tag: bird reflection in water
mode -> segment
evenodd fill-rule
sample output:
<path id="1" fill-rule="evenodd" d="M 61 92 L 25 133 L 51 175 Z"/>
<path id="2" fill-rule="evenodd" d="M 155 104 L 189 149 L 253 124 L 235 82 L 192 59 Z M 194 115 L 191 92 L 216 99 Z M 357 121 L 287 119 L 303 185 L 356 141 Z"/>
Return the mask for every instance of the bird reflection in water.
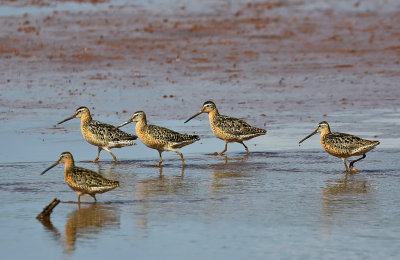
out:
<path id="1" fill-rule="evenodd" d="M 67 216 L 67 221 L 65 225 L 65 251 L 68 252 L 74 251 L 77 238 L 78 239 L 89 239 L 94 237 L 102 231 L 106 229 L 112 229 L 118 227 L 120 223 L 119 215 L 116 213 L 115 208 L 103 205 L 96 203 L 94 203 L 87 207 L 80 207 L 72 212 Z"/>
<path id="2" fill-rule="evenodd" d="M 136 199 L 140 200 L 144 200 L 161 195 L 168 195 L 177 193 L 180 189 L 184 188 L 185 184 L 183 181 L 184 175 L 184 169 L 182 168 L 179 175 L 172 175 L 174 176 L 167 175 L 163 175 L 163 171 L 162 166 L 159 170 L 159 176 L 155 177 L 146 178 L 138 180 L 138 181 L 135 193 L 136 195 Z"/>
<path id="3" fill-rule="evenodd" d="M 58 230 L 52 225 L 51 221 L 41 221 L 45 228 L 52 233 L 56 241 L 65 246 L 64 253 L 70 253 L 74 251 L 76 247 L 76 240 L 86 240 L 95 239 L 100 232 L 107 229 L 113 229 L 119 227 L 120 223 L 120 217 L 117 211 L 113 207 L 96 203 L 92 203 L 88 206 L 80 206 L 75 210 L 68 214 L 66 218 L 64 243 L 62 240 L 62 236 Z"/>
<path id="4" fill-rule="evenodd" d="M 232 155 L 228 156 L 225 155 L 217 159 L 220 163 L 215 164 L 215 166 L 222 165 L 224 165 L 233 164 L 239 167 L 240 168 L 244 166 L 244 164 L 248 162 L 250 158 L 250 155 L 246 153 L 245 155 L 241 154 Z M 213 154 L 209 154 L 207 155 L 211 155 L 215 156 Z M 229 165 L 231 166 L 233 165 Z"/>
<path id="5" fill-rule="evenodd" d="M 118 168 L 119 167 L 116 167 L 115 163 L 98 163 L 97 166 L 97 172 L 103 176 L 107 178 L 114 179 L 118 179 L 118 174 L 115 174 Z"/>
<path id="6" fill-rule="evenodd" d="M 368 197 L 362 195 L 368 194 L 371 189 L 369 184 L 367 180 L 359 176 L 347 175 L 345 177 L 340 179 L 327 181 L 326 187 L 322 188 L 322 211 L 323 215 L 327 217 L 331 217 L 337 214 L 343 215 L 343 213 L 347 217 L 353 216 L 357 209 L 357 208 L 364 207 L 364 205 L 368 204 Z"/>
<path id="7" fill-rule="evenodd" d="M 189 193 L 193 190 L 193 186 L 189 183 L 184 181 L 184 166 L 180 170 L 180 175 L 169 175 L 163 174 L 163 167 L 159 167 L 159 175 L 155 177 L 146 178 L 138 180 L 135 190 L 135 200 L 139 201 L 137 208 L 138 212 L 135 221 L 139 229 L 144 230 L 148 230 L 148 223 L 151 213 L 154 209 L 154 203 L 157 203 L 162 200 L 164 202 L 172 201 L 171 197 L 176 195 Z M 158 210 L 163 210 L 158 207 L 156 210 L 159 212 Z"/>
<path id="8" fill-rule="evenodd" d="M 212 180 L 211 185 L 211 191 L 214 192 L 220 192 L 224 190 L 224 188 L 229 188 L 229 192 L 233 189 L 238 190 L 236 189 L 244 190 L 244 183 L 247 183 L 243 180 L 249 177 L 247 172 L 241 172 L 233 170 L 228 169 L 224 169 L 222 170 L 213 170 L 213 172 L 211 176 Z"/>

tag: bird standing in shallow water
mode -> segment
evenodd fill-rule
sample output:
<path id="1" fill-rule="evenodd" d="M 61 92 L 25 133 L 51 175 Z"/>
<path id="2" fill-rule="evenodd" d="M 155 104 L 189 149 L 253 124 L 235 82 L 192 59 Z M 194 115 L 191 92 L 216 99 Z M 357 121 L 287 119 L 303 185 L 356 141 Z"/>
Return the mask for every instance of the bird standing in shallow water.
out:
<path id="1" fill-rule="evenodd" d="M 73 157 L 71 153 L 67 152 L 63 152 L 60 156 L 57 162 L 56 162 L 41 173 L 42 175 L 57 165 L 61 163 L 65 163 L 64 172 L 64 179 L 66 183 L 70 188 L 78 193 L 78 203 L 80 203 L 80 196 L 84 194 L 90 195 L 97 202 L 95 195 L 97 193 L 103 193 L 111 190 L 119 186 L 119 182 L 110 180 L 104 178 L 99 174 L 93 171 L 75 166 Z"/>
<path id="2" fill-rule="evenodd" d="M 182 165 L 185 166 L 183 155 L 178 151 L 174 149 L 181 148 L 196 141 L 200 140 L 199 136 L 195 135 L 182 134 L 163 127 L 152 125 L 147 125 L 146 114 L 142 111 L 136 111 L 132 116 L 127 122 L 125 122 L 117 127 L 119 128 L 123 126 L 132 122 L 136 122 L 135 130 L 137 135 L 144 144 L 150 148 L 158 150 L 160 158 L 159 161 L 158 166 L 161 166 L 162 161 L 162 157 L 161 155 L 163 151 L 171 151 L 175 152 L 180 155 L 182 161 Z"/>
<path id="3" fill-rule="evenodd" d="M 309 135 L 302 139 L 299 144 L 310 137 L 319 132 L 321 133 L 320 138 L 321 144 L 325 151 L 332 155 L 336 157 L 341 158 L 346 168 L 346 173 L 348 173 L 350 168 L 350 172 L 357 172 L 358 170 L 354 168 L 354 163 L 361 160 L 365 158 L 367 152 L 375 148 L 380 143 L 379 141 L 362 139 L 356 136 L 344 133 L 332 132 L 330 130 L 329 124 L 325 121 L 320 122 L 316 130 Z M 349 168 L 346 163 L 345 159 L 352 156 L 359 156 L 362 155 L 362 157 L 350 162 Z"/>
<path id="4" fill-rule="evenodd" d="M 216 137 L 225 141 L 225 149 L 218 155 L 223 155 L 227 149 L 227 144 L 230 142 L 236 142 L 241 143 L 245 148 L 248 155 L 250 153 L 247 147 L 242 141 L 248 140 L 261 135 L 265 135 L 267 131 L 264 129 L 257 128 L 250 125 L 243 120 L 219 114 L 215 104 L 211 100 L 204 103 L 202 108 L 200 112 L 194 115 L 184 122 L 186 123 L 195 117 L 203 113 L 208 113 L 209 118 L 209 122 L 212 130 Z"/>
<path id="5" fill-rule="evenodd" d="M 103 123 L 92 119 L 89 109 L 86 107 L 80 107 L 76 110 L 75 114 L 59 122 L 58 124 L 61 124 L 65 122 L 74 118 L 81 118 L 81 131 L 83 136 L 87 142 L 93 145 L 98 147 L 98 154 L 94 161 L 94 162 L 98 162 L 101 150 L 105 150 L 111 154 L 114 159 L 115 163 L 118 163 L 117 159 L 114 154 L 109 150 L 112 148 L 120 148 L 126 146 L 131 146 L 136 144 L 132 140 L 137 139 L 137 136 L 129 134 L 117 129 L 112 125 Z"/>

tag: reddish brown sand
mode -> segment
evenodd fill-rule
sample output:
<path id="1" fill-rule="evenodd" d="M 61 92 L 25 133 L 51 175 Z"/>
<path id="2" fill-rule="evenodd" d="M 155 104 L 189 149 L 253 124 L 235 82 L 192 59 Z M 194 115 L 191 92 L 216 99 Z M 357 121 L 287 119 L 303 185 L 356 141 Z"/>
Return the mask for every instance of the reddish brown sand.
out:
<path id="1" fill-rule="evenodd" d="M 316 122 L 331 115 L 362 113 L 378 109 L 387 110 L 396 109 L 400 103 L 400 7 L 397 1 L 324 1 L 278 1 L 254 3 L 207 1 L 202 3 L 156 2 L 149 3 L 122 1 L 51 1 L 39 0 L 23 1 L 3 1 L 0 19 L 2 29 L 0 33 L 0 121 L 30 117 L 34 121 L 44 113 L 49 113 L 55 109 L 63 109 L 56 116 L 71 114 L 79 105 L 87 105 L 97 115 L 127 118 L 136 110 L 144 110 L 154 118 L 183 120 L 198 111 L 205 100 L 212 99 L 228 114 L 249 118 L 258 125 L 283 122 Z M 5 7 L 11 7 L 8 16 Z M 351 116 L 343 121 L 352 122 Z"/>

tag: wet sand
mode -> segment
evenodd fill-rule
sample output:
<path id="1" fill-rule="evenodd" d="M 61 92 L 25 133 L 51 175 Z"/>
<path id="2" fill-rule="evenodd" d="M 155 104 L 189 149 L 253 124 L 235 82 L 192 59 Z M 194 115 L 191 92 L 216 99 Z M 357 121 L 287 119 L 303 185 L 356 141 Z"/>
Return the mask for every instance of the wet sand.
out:
<path id="1" fill-rule="evenodd" d="M 5 1 L 0 7 L 0 117 L 3 146 L 0 152 L 0 192 L 4 211 L 0 218 L 0 247 L 8 258 L 21 258 L 16 241 L 36 258 L 110 256 L 112 252 L 119 252 L 121 256 L 192 258 L 319 258 L 322 254 L 328 258 L 368 258 L 372 257 L 395 258 L 399 253 L 398 190 L 399 117 L 400 89 L 400 5 L 395 1 L 282 1 L 248 3 L 240 0 L 223 2 L 105 1 L 41 1 Z M 114 166 L 110 155 L 103 151 L 98 164 L 84 162 L 95 159 L 98 150 L 84 141 L 80 133 L 78 118 L 57 127 L 53 125 L 72 114 L 81 105 L 89 107 L 95 119 L 116 125 L 126 121 L 136 110 L 145 110 L 149 122 L 182 132 L 199 134 L 203 140 L 182 149 L 188 167 L 182 173 L 179 157 L 173 153 L 163 153 L 165 167 L 161 176 L 158 168 L 152 167 L 158 160 L 158 153 L 138 142 L 137 146 L 112 150 L 122 164 Z M 324 120 L 330 123 L 332 130 L 355 134 L 368 139 L 378 139 L 382 143 L 356 166 L 362 171 L 346 180 L 342 163 L 322 150 L 316 136 L 300 146 L 296 143 Z M 76 195 L 63 183 L 61 166 L 42 176 L 38 175 L 64 151 L 70 151 L 80 166 L 104 172 L 105 176 L 121 181 L 121 188 L 99 196 L 99 205 L 93 206 L 89 197 L 80 211 L 75 203 Z M 216 103 L 221 113 L 241 118 L 256 126 L 267 128 L 268 134 L 246 142 L 252 155 L 246 156 L 241 144 L 229 144 L 226 158 L 207 155 L 223 149 L 223 143 L 212 135 L 205 114 L 183 125 L 184 120 L 200 110 L 203 102 L 210 99 Z M 64 201 L 54 210 L 51 226 L 44 226 L 34 218 L 55 196 Z M 134 132 L 132 123 L 123 130 Z"/>

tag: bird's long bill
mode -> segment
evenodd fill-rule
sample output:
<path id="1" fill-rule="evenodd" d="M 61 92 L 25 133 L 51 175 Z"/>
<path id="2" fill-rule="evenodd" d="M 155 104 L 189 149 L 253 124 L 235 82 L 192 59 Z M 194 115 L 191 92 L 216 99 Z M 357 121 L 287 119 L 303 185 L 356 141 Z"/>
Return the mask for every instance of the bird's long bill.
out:
<path id="1" fill-rule="evenodd" d="M 202 111 L 200 112 L 199 112 L 194 115 L 185 121 L 184 123 L 186 123 L 192 119 L 203 113 Z"/>
<path id="2" fill-rule="evenodd" d="M 43 171 L 41 174 L 42 175 L 54 167 L 59 164 L 59 161 L 56 162 L 52 165 Z"/>
<path id="3" fill-rule="evenodd" d="M 75 113 L 74 115 L 63 120 L 57 123 L 57 124 L 61 124 L 65 122 L 74 118 L 75 118 Z"/>
<path id="4" fill-rule="evenodd" d="M 128 124 L 132 122 L 133 121 L 129 120 L 116 127 L 115 128 L 115 129 L 119 129 L 119 128 Z"/>
<path id="5" fill-rule="evenodd" d="M 304 141 L 312 136 L 317 133 L 317 130 L 316 130 L 301 140 L 299 143 L 300 144 Z"/>

